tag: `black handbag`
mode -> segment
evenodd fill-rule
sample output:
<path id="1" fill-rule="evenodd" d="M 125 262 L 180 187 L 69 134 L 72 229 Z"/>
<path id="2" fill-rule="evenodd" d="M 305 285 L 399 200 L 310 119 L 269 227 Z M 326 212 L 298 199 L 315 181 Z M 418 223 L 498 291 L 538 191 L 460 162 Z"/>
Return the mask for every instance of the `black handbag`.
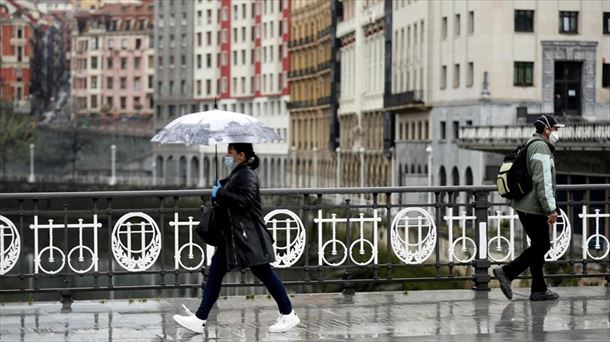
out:
<path id="1" fill-rule="evenodd" d="M 218 206 L 213 204 L 214 205 L 206 205 L 202 206 L 202 214 L 200 222 L 196 229 L 196 232 L 205 244 L 217 247 L 220 246 L 223 240 L 221 230 L 222 225 L 216 225 L 220 218 L 219 215 L 220 210 Z"/>

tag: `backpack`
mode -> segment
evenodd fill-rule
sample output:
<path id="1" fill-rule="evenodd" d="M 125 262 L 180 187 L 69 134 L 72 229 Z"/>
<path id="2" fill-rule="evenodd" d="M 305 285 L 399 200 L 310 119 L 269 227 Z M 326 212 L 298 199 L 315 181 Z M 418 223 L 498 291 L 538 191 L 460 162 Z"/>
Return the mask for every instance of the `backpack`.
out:
<path id="1" fill-rule="evenodd" d="M 507 199 L 516 200 L 523 198 L 526 195 L 533 189 L 533 181 L 527 169 L 527 150 L 530 144 L 536 141 L 540 141 L 540 139 L 532 139 L 526 143 L 519 145 L 515 151 L 505 156 L 503 162 L 500 167 L 496 183 L 497 189 L 500 196 Z"/>

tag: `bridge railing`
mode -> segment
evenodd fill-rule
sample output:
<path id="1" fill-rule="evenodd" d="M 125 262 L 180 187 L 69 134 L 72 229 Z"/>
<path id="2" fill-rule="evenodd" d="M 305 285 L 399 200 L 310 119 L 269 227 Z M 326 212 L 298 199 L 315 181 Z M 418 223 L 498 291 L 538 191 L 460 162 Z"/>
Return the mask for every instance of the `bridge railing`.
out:
<path id="1" fill-rule="evenodd" d="M 497 195 L 492 186 L 459 186 L 451 187 L 348 188 L 328 189 L 262 189 L 266 225 L 275 239 L 276 267 L 288 285 L 336 286 L 348 291 L 372 284 L 443 281 L 463 281 L 471 283 L 475 289 L 488 290 L 490 281 L 490 267 L 514 259 L 529 243 L 520 229 L 517 215 Z M 49 292 L 136 290 L 198 288 L 205 282 L 213 247 L 204 245 L 194 232 L 200 216 L 201 204 L 209 201 L 210 190 L 172 190 L 166 191 L 83 192 L 69 193 L 0 193 L 0 294 L 19 294 Z M 552 246 L 546 257 L 553 270 L 547 276 L 557 278 L 610 278 L 608 238 L 610 234 L 610 184 L 593 185 L 562 185 L 558 187 L 559 220 L 551 229 Z M 244 270 L 239 280 L 227 282 L 226 287 L 242 287 L 260 285 Z"/>

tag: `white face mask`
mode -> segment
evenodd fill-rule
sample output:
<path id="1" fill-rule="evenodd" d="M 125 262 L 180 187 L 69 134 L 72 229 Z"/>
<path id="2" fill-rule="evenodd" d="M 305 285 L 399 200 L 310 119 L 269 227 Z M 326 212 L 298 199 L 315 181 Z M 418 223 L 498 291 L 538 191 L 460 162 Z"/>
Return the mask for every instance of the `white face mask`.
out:
<path id="1" fill-rule="evenodd" d="M 554 144 L 558 142 L 560 138 L 559 133 L 558 131 L 552 131 L 549 135 L 549 142 L 552 144 Z"/>

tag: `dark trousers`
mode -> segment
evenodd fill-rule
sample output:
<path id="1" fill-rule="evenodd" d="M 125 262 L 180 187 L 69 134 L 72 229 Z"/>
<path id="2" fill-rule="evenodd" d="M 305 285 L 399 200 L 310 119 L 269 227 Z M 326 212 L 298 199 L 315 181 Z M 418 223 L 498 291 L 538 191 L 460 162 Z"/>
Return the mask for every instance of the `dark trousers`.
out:
<path id="1" fill-rule="evenodd" d="M 529 267 L 532 278 L 531 289 L 532 292 L 545 292 L 547 288 L 546 284 L 544 280 L 543 268 L 545 261 L 545 255 L 550 248 L 550 242 L 548 218 L 544 215 L 526 213 L 517 211 L 520 220 L 527 235 L 531 241 L 531 245 L 526 249 L 514 260 L 502 267 L 502 269 L 507 277 L 512 280 L 516 278 Z"/>
<path id="2" fill-rule="evenodd" d="M 212 259 L 206 284 L 203 288 L 203 297 L 200 305 L 195 315 L 200 319 L 207 320 L 210 311 L 219 297 L 223 277 L 227 273 L 226 260 L 223 251 L 217 250 Z M 275 301 L 281 314 L 288 314 L 293 311 L 291 304 L 282 282 L 272 269 L 269 264 L 264 264 L 249 267 L 252 272 L 266 287 Z"/>

